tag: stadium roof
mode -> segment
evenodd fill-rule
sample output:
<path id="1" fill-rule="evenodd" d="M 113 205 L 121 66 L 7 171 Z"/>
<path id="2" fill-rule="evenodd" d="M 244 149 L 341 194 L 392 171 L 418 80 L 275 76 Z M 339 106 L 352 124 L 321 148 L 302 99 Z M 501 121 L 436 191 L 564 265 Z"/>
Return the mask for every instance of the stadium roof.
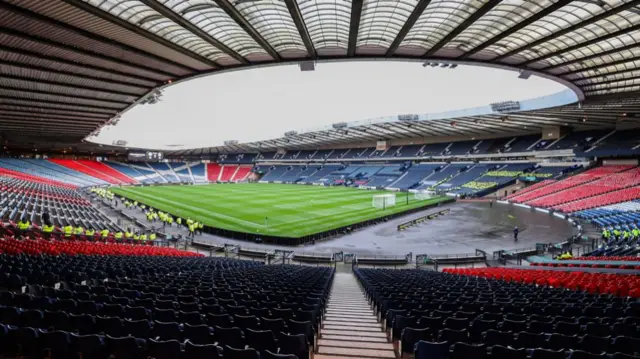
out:
<path id="1" fill-rule="evenodd" d="M 259 65 L 288 62 L 383 58 L 420 60 L 441 63 L 475 63 L 520 69 L 566 80 L 592 104 L 608 99 L 638 96 L 640 92 L 640 48 L 636 43 L 640 36 L 640 1 L 600 0 L 570 1 L 478 0 L 235 0 L 3 0 L 0 4 L 0 130 L 4 140 L 28 143 L 77 143 L 157 88 L 172 82 L 204 74 Z M 543 120 L 569 109 L 518 114 L 531 125 L 560 124 L 566 121 Z M 374 130 L 390 138 L 401 136 L 392 131 L 411 132 L 400 124 L 388 129 L 381 125 Z M 471 119 L 460 119 L 458 130 L 480 131 L 481 123 Z M 609 122 L 619 106 L 609 110 L 606 106 L 597 112 Z M 582 118 L 581 110 L 576 108 L 575 118 Z M 439 134 L 434 125 L 431 134 Z M 558 119 L 569 118 L 564 112 Z"/>

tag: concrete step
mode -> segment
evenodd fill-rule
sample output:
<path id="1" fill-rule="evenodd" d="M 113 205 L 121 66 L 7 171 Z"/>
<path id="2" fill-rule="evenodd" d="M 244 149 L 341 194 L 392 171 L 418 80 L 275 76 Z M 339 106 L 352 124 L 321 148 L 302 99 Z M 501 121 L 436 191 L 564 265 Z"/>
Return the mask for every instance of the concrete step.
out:
<path id="1" fill-rule="evenodd" d="M 324 334 L 330 335 L 353 336 L 367 337 L 384 338 L 386 339 L 387 337 L 386 333 L 382 332 L 381 330 L 375 331 L 356 331 L 341 329 L 324 329 L 324 327 L 321 331 L 322 336 L 326 335 Z"/>
<path id="2" fill-rule="evenodd" d="M 328 315 L 337 315 L 335 316 L 348 315 L 357 316 L 363 318 L 374 318 L 374 317 L 371 311 L 363 310 L 334 310 L 328 309 L 326 313 Z"/>
<path id="3" fill-rule="evenodd" d="M 349 326 L 367 328 L 375 328 L 380 331 L 380 324 L 376 322 L 370 323 L 372 322 L 366 323 L 357 322 L 349 321 L 338 321 L 325 319 L 324 323 L 323 321 L 324 326 L 330 325 L 331 326 Z"/>
<path id="4" fill-rule="evenodd" d="M 346 331 L 365 332 L 380 332 L 381 330 L 380 326 L 370 326 L 364 327 L 349 325 L 325 325 L 327 324 L 323 325 L 323 329 L 332 330 L 342 330 Z"/>
<path id="5" fill-rule="evenodd" d="M 364 323 L 379 324 L 379 322 L 373 317 L 369 318 L 357 316 L 353 317 L 338 316 L 332 315 L 328 315 L 324 317 L 325 321 L 328 321 L 342 322 L 353 323 Z"/>
<path id="6" fill-rule="evenodd" d="M 335 341 L 344 341 L 357 342 L 380 343 L 388 343 L 387 337 L 368 337 L 348 335 L 338 335 L 326 334 L 322 333 L 321 338 L 323 339 Z"/>
<path id="7" fill-rule="evenodd" d="M 371 358 L 361 357 L 363 358 L 353 357 L 339 356 L 333 355 L 319 354 L 315 353 L 317 354 L 314 354 L 313 359 L 369 359 Z"/>
<path id="8" fill-rule="evenodd" d="M 342 340 L 320 339 L 319 338 L 318 343 L 319 346 L 339 347 L 354 348 L 372 349 L 387 350 L 393 350 L 393 343 L 374 342 L 352 341 Z"/>
<path id="9" fill-rule="evenodd" d="M 354 357 L 381 358 L 388 358 L 393 359 L 395 358 L 395 354 L 393 350 L 366 349 L 356 348 L 330 347 L 331 346 L 319 346 L 318 354 L 336 355 Z"/>

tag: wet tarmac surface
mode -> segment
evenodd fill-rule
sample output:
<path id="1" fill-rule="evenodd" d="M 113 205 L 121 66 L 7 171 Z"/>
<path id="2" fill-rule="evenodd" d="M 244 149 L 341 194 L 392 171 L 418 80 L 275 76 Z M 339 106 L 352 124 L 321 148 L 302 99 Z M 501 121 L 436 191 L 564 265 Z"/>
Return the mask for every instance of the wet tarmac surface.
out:
<path id="1" fill-rule="evenodd" d="M 433 255 L 475 253 L 475 249 L 481 249 L 489 253 L 502 249 L 510 250 L 535 247 L 536 243 L 559 242 L 572 235 L 575 230 L 567 221 L 547 214 L 505 204 L 494 203 L 492 208 L 488 203 L 457 203 L 427 210 L 363 229 L 356 232 L 313 244 L 297 247 L 282 247 L 236 240 L 205 234 L 196 236 L 196 242 L 223 244 L 237 244 L 244 248 L 275 249 L 279 248 L 293 250 L 299 253 L 330 253 L 342 251 L 364 255 L 403 255 L 408 253 Z M 450 213 L 402 231 L 397 231 L 397 227 L 400 223 L 450 207 Z M 514 243 L 513 230 L 516 225 L 520 228 L 519 240 Z M 179 233 L 185 235 L 186 231 L 173 228 L 166 230 L 173 234 Z M 135 217 L 143 217 L 137 212 Z"/>

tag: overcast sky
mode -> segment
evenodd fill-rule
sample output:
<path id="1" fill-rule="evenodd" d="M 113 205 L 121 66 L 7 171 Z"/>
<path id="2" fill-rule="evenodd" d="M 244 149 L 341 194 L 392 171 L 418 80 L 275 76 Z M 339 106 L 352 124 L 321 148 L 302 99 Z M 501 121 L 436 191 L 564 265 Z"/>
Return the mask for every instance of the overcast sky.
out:
<path id="1" fill-rule="evenodd" d="M 161 101 L 154 105 L 139 105 L 124 114 L 116 126 L 102 130 L 96 142 L 110 144 L 115 140 L 126 140 L 131 147 L 164 149 L 192 148 L 222 145 L 225 140 L 237 140 L 241 142 L 257 141 L 280 137 L 287 131 L 309 129 L 344 121 L 348 122 L 393 115 L 415 113 L 433 113 L 480 106 L 499 101 L 528 99 L 563 91 L 565 87 L 555 82 L 533 76 L 527 80 L 518 79 L 516 72 L 471 66 L 459 66 L 455 69 L 424 67 L 418 62 L 365 62 L 318 63 L 314 72 L 301 72 L 297 65 L 277 66 L 217 74 L 176 84 L 165 89 Z"/>

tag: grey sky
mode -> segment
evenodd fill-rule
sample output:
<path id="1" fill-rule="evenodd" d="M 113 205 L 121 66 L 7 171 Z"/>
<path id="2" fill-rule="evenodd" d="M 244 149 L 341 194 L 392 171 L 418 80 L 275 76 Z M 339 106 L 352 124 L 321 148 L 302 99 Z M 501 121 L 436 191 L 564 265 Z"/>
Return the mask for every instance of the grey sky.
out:
<path id="1" fill-rule="evenodd" d="M 165 88 L 161 102 L 154 105 L 139 105 L 124 114 L 116 126 L 103 129 L 95 142 L 109 144 L 116 140 L 125 140 L 133 147 L 165 149 L 173 145 L 183 145 L 172 149 L 222 145 L 225 140 L 236 140 L 243 142 L 264 140 L 282 136 L 285 131 L 308 129 L 343 121 L 347 122 L 408 113 L 432 113 L 481 106 L 497 101 L 529 99 L 562 91 L 566 87 L 553 81 L 535 77 L 526 80 L 518 79 L 516 72 L 473 66 L 459 66 L 455 69 L 424 67 L 418 62 L 362 62 L 318 63 L 314 72 L 301 72 L 297 65 L 278 66 L 231 72 L 199 78 Z"/>

